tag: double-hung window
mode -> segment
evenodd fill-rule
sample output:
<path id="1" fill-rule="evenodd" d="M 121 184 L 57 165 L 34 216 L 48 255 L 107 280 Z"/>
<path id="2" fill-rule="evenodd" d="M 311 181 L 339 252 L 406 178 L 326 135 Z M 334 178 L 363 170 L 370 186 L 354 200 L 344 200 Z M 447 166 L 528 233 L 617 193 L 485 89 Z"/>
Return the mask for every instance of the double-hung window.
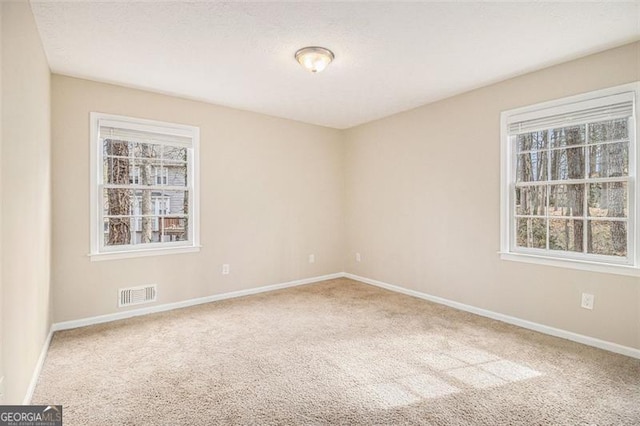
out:
<path id="1" fill-rule="evenodd" d="M 503 258 L 610 272 L 635 274 L 638 266 L 637 199 L 636 179 L 637 174 L 636 116 L 637 84 L 632 84 L 508 111 L 502 113 L 502 176 L 501 251 Z"/>
<path id="2" fill-rule="evenodd" d="M 91 113 L 91 251 L 92 259 L 101 259 L 172 253 L 198 250 L 198 147 L 199 131 L 196 127 L 96 113 Z"/>

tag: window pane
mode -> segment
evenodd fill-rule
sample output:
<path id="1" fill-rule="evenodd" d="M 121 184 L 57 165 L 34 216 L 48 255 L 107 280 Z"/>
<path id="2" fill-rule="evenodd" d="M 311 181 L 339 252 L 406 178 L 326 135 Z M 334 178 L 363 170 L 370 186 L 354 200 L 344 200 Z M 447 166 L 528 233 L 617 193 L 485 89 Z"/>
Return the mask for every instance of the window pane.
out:
<path id="1" fill-rule="evenodd" d="M 628 213 L 627 208 L 627 182 L 608 182 L 606 183 L 595 183 L 589 184 L 589 189 L 588 204 L 589 216 L 602 217 L 627 217 Z"/>
<path id="2" fill-rule="evenodd" d="M 516 135 L 516 146 L 518 152 L 534 150 L 539 150 L 547 148 L 547 131 L 540 131 L 536 132 Z"/>
<path id="3" fill-rule="evenodd" d="M 140 167 L 135 165 L 135 161 L 131 160 L 129 163 L 129 171 L 128 180 L 129 184 L 138 185 L 140 184 L 141 180 L 140 171 Z"/>
<path id="4" fill-rule="evenodd" d="M 546 219 L 528 218 L 516 218 L 516 228 L 517 232 L 516 243 L 518 247 L 541 248 L 546 248 Z"/>
<path id="5" fill-rule="evenodd" d="M 105 246 L 127 245 L 132 244 L 131 235 L 131 218 L 106 218 L 104 228 L 105 233 L 104 242 Z"/>
<path id="6" fill-rule="evenodd" d="M 168 178 L 169 170 L 164 166 L 160 167 L 154 167 L 153 174 L 154 172 L 153 178 L 154 184 L 157 185 L 167 185 L 168 181 Z"/>
<path id="7" fill-rule="evenodd" d="M 549 249 L 576 252 L 583 252 L 583 231 L 584 221 L 582 220 L 568 219 L 551 219 L 549 223 Z"/>
<path id="8" fill-rule="evenodd" d="M 587 249 L 588 253 L 625 257 L 627 253 L 627 225 L 625 221 L 606 221 L 594 220 L 588 222 L 588 245 Z"/>
<path id="9" fill-rule="evenodd" d="M 158 144 L 142 143 L 134 142 L 136 143 L 132 143 L 133 149 L 133 153 L 134 157 L 141 158 L 160 158 L 162 150 L 162 145 Z"/>
<path id="10" fill-rule="evenodd" d="M 132 145 L 129 141 L 123 140 L 118 140 L 106 138 L 103 141 L 103 154 L 110 156 L 116 156 L 127 157 L 129 156 Z"/>
<path id="11" fill-rule="evenodd" d="M 188 241 L 188 218 L 162 218 L 163 223 L 164 237 L 163 241 Z"/>
<path id="12" fill-rule="evenodd" d="M 618 119 L 616 120 L 610 120 L 589 124 L 589 142 L 593 143 L 616 140 L 628 139 L 629 135 L 628 128 L 628 119 Z"/>
<path id="13" fill-rule="evenodd" d="M 515 203 L 516 208 L 515 210 L 517 215 L 544 215 L 546 204 L 546 191 L 547 189 L 545 185 L 539 185 L 535 186 L 516 187 L 516 191 Z"/>
<path id="14" fill-rule="evenodd" d="M 132 214 L 137 215 L 152 215 L 157 214 L 156 209 L 156 199 L 162 196 L 162 192 L 149 189 L 138 189 L 134 191 L 135 198 L 132 202 Z"/>
<path id="15" fill-rule="evenodd" d="M 581 179 L 585 179 L 585 166 L 584 147 L 577 147 L 579 148 L 560 149 L 550 151 L 551 155 L 550 165 L 551 169 L 551 180 Z"/>
<path id="16" fill-rule="evenodd" d="M 189 196 L 188 191 L 164 191 L 164 196 L 167 198 L 168 208 L 165 214 L 188 214 L 188 210 Z"/>
<path id="17" fill-rule="evenodd" d="M 173 163 L 165 163 L 164 167 L 166 171 L 165 175 L 169 186 L 187 186 L 187 167 L 185 164 Z"/>
<path id="18" fill-rule="evenodd" d="M 582 216 L 584 208 L 584 184 L 563 184 L 559 185 L 549 185 L 549 216 Z"/>
<path id="19" fill-rule="evenodd" d="M 580 125 L 578 126 L 572 126 L 555 129 L 551 131 L 551 147 L 562 147 L 567 146 L 584 144 L 586 141 L 585 135 L 586 135 L 585 129 L 585 125 Z"/>
<path id="20" fill-rule="evenodd" d="M 518 159 L 516 175 L 518 182 L 530 182 L 547 180 L 547 151 L 542 152 L 534 152 L 518 155 Z"/>
<path id="21" fill-rule="evenodd" d="M 166 215 L 171 213 L 170 206 L 170 199 L 166 194 L 160 197 L 153 197 L 152 200 L 153 207 L 155 214 L 162 216 Z"/>
<path id="22" fill-rule="evenodd" d="M 103 195 L 104 215 L 117 216 L 128 215 L 132 214 L 135 202 L 133 195 L 133 191 L 129 189 L 123 189 L 121 188 L 115 189 L 109 188 L 111 189 L 103 189 Z"/>
<path id="23" fill-rule="evenodd" d="M 121 158 L 107 157 L 103 159 L 103 179 L 105 183 L 114 184 L 131 184 L 131 174 L 132 170 L 130 158 Z"/>
<path id="24" fill-rule="evenodd" d="M 138 217 L 134 219 L 135 223 L 135 244 L 144 244 L 160 242 L 161 233 L 160 230 L 160 222 L 161 218 L 157 216 L 152 216 L 148 217 Z"/>
<path id="25" fill-rule="evenodd" d="M 136 184 L 150 186 L 162 184 L 160 178 L 162 171 L 160 160 L 150 159 L 135 159 L 136 162 L 132 172 L 133 177 L 132 180 Z"/>
<path id="26" fill-rule="evenodd" d="M 626 141 L 621 143 L 616 143 L 600 145 L 594 145 L 589 147 L 589 177 L 612 177 L 627 176 L 629 159 L 628 146 Z"/>
<path id="27" fill-rule="evenodd" d="M 166 160 L 170 160 L 186 162 L 187 160 L 187 149 L 183 147 L 169 146 L 168 145 L 164 147 L 163 158 Z"/>

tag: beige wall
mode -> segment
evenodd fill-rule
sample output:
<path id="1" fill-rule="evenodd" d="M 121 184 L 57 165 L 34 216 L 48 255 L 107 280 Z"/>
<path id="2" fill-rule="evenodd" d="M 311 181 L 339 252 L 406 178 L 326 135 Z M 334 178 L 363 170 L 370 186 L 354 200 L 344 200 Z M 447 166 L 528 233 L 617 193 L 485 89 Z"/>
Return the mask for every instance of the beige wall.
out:
<path id="1" fill-rule="evenodd" d="M 640 43 L 635 43 L 519 77 L 354 128 L 346 131 L 346 187 L 347 271 L 359 275 L 497 312 L 640 349 L 640 278 L 595 273 L 499 260 L 500 152 L 500 111 L 588 91 L 640 80 Z M 595 294 L 595 309 L 591 311 L 580 309 L 580 295 L 583 291 Z M 355 262 L 354 252 L 362 253 L 362 263 Z"/>
<path id="2" fill-rule="evenodd" d="M 58 322 L 117 312 L 117 288 L 154 283 L 158 285 L 158 304 L 167 303 L 343 271 L 343 147 L 341 133 L 335 130 L 152 93 L 62 76 L 54 75 L 52 85 L 53 189 L 53 258 L 54 320 Z M 200 148 L 201 252 L 195 253 L 92 262 L 89 257 L 89 115 L 91 111 L 110 113 L 198 126 L 201 133 Z M 223 276 L 220 269 L 223 263 L 230 264 L 231 274 Z M 316 263 L 308 264 L 308 254 L 316 254 Z"/>
<path id="3" fill-rule="evenodd" d="M 2 2 L 2 124 L 1 167 L 2 197 L 0 238 L 3 250 L 1 258 L 2 302 L 2 354 L 5 376 L 6 403 L 22 403 L 50 326 L 50 216 L 50 73 L 28 2 Z"/>

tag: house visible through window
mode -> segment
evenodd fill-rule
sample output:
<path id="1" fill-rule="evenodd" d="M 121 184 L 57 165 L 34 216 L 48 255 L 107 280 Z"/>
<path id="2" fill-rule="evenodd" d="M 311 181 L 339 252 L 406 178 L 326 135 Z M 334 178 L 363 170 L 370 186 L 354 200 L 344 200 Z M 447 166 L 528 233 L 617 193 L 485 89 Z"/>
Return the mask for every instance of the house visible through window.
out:
<path id="1" fill-rule="evenodd" d="M 197 247 L 197 218 L 196 173 L 198 138 L 198 129 L 193 127 L 126 118 L 94 113 L 92 117 L 94 136 L 92 141 L 93 157 L 92 211 L 98 232 L 92 232 L 92 254 L 111 254 L 115 252 L 138 252 L 145 250 L 174 248 Z"/>
<path id="2" fill-rule="evenodd" d="M 596 263 L 635 266 L 636 239 L 635 230 L 635 195 L 636 161 L 632 153 L 636 152 L 634 105 L 637 92 L 628 86 L 623 89 L 603 91 L 503 113 L 503 190 L 502 252 Z"/>
<path id="3" fill-rule="evenodd" d="M 153 165 L 151 171 L 152 180 L 158 185 L 167 185 L 168 179 L 168 168 L 160 169 Z M 130 175 L 129 180 L 130 184 L 140 184 L 141 180 L 141 170 L 139 166 L 134 166 Z"/>
<path id="4" fill-rule="evenodd" d="M 151 210 L 155 215 L 153 219 L 153 232 L 161 232 L 160 223 L 160 217 L 164 216 L 166 217 L 171 211 L 171 198 L 169 197 L 154 195 L 151 200 L 152 205 Z M 134 214 L 137 218 L 135 222 L 136 239 L 140 240 L 143 232 L 143 223 L 141 205 L 142 207 L 142 197 L 136 199 Z M 171 241 L 171 234 L 167 234 L 163 236 L 163 241 Z M 138 245 L 141 241 L 137 241 Z"/>

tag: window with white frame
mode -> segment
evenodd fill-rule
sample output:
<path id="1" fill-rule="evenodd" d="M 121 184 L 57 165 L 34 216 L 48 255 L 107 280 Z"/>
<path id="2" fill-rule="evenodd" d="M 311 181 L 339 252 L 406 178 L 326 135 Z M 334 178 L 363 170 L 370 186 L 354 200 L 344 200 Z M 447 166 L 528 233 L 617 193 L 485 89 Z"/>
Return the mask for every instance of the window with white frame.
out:
<path id="1" fill-rule="evenodd" d="M 199 131 L 196 127 L 96 113 L 91 113 L 91 209 L 92 219 L 91 242 L 91 254 L 97 258 L 114 258 L 198 250 L 198 178 L 197 174 Z"/>
<path id="2" fill-rule="evenodd" d="M 637 267 L 636 202 L 636 112 L 637 84 L 632 84 L 508 111 L 502 113 L 502 181 L 501 250 L 504 259 L 537 261 L 556 260 L 555 264 L 589 269 L 589 265 L 611 265 Z"/>

